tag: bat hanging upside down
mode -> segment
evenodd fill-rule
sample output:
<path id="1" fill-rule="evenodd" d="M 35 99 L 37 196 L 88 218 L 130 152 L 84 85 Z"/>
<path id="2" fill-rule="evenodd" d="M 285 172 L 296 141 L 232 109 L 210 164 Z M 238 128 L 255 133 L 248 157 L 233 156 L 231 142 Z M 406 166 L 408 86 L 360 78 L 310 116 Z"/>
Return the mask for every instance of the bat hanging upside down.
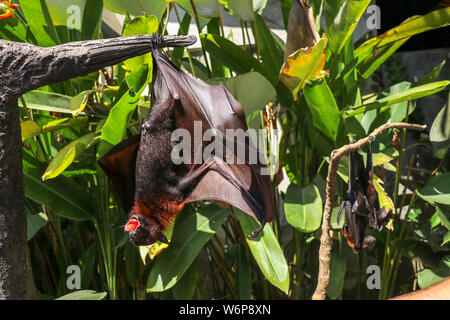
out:
<path id="1" fill-rule="evenodd" d="M 357 253 L 375 241 L 374 236 L 364 236 L 367 225 L 379 231 L 388 223 L 392 214 L 392 209 L 386 210 L 384 207 L 380 209 L 379 198 L 374 186 L 373 179 L 372 144 L 376 137 L 370 136 L 370 144 L 365 168 L 363 158 L 357 151 L 349 153 L 349 173 L 348 190 L 344 197 L 339 210 L 337 223 L 341 222 L 340 221 L 343 209 L 345 208 L 345 221 L 342 232 L 348 243 L 355 253 Z"/>
<path id="2" fill-rule="evenodd" d="M 157 241 L 168 242 L 163 233 L 186 203 L 203 200 L 216 200 L 235 206 L 258 220 L 262 225 L 249 236 L 255 237 L 261 232 L 266 222 L 272 221 L 274 213 L 274 201 L 270 176 L 260 174 L 265 165 L 261 163 L 251 164 L 247 160 L 239 162 L 236 147 L 232 151 L 231 161 L 225 160 L 226 150 L 226 129 L 247 131 L 247 127 L 244 112 L 240 104 L 223 85 L 212 86 L 181 71 L 159 50 L 157 40 L 152 49 L 153 62 L 153 75 L 150 113 L 142 122 L 140 134 L 127 139 L 114 147 L 98 162 L 111 180 L 121 198 L 128 220 L 124 228 L 133 244 L 138 245 L 149 245 Z M 176 165 L 172 158 L 175 144 L 172 140 L 172 134 L 176 129 L 184 130 L 193 138 L 196 125 L 201 123 L 201 133 L 205 134 L 208 129 L 212 129 L 222 137 L 220 142 L 224 147 L 201 161 L 195 161 L 187 154 L 182 155 L 183 159 L 191 158 L 191 162 L 187 161 Z M 244 148 L 247 155 L 256 149 L 248 137 L 243 144 L 234 139 L 237 148 Z M 202 139 L 199 145 L 191 144 L 191 157 L 199 147 L 201 155 L 209 145 Z"/>

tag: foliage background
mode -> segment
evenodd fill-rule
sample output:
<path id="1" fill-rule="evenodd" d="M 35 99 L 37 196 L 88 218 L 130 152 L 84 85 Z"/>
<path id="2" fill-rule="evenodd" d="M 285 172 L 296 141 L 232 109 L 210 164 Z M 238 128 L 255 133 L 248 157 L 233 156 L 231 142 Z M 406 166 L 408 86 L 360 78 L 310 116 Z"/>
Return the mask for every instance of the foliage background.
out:
<path id="1" fill-rule="evenodd" d="M 223 208 L 208 202 L 186 206 L 167 235 L 171 242 L 167 249 L 161 243 L 146 249 L 133 247 L 122 230 L 109 229 L 109 225 L 122 225 L 126 217 L 117 203 L 112 187 L 96 160 L 113 145 L 138 132 L 140 122 L 150 108 L 148 89 L 151 83 L 151 55 L 138 57 L 99 72 L 27 93 L 20 100 L 29 249 L 36 290 L 33 298 L 44 299 L 63 297 L 71 292 L 67 287 L 67 267 L 75 263 L 81 267 L 81 290 L 64 298 L 110 299 L 310 299 L 317 281 L 319 243 L 327 162 L 330 152 L 355 138 L 361 138 L 383 123 L 403 121 L 423 122 L 415 110 L 415 100 L 436 93 L 448 96 L 448 81 L 435 81 L 446 61 L 438 65 L 425 77 L 415 82 L 406 81 L 392 55 L 412 35 L 449 25 L 450 9 L 445 8 L 412 18 L 378 38 L 368 34 L 354 45 L 351 35 L 370 1 L 309 1 L 319 37 L 306 51 L 296 47 L 293 54 L 285 57 L 286 44 L 267 27 L 260 14 L 268 1 L 260 0 L 155 0 L 60 0 L 30 1 L 22 0 L 14 18 L 0 20 L 0 38 L 48 47 L 75 40 L 100 39 L 103 7 L 126 16 L 122 35 L 167 33 L 167 13 L 174 10 L 179 20 L 179 34 L 186 34 L 192 20 L 200 32 L 201 50 L 196 52 L 180 48 L 165 51 L 176 65 L 210 83 L 222 82 L 243 105 L 250 128 L 268 128 L 267 141 L 269 155 L 283 165 L 283 171 L 273 172 L 274 190 L 278 211 L 275 221 L 266 227 L 260 238 L 252 240 L 245 237 L 258 223 L 234 208 Z M 450 202 L 448 149 L 450 138 L 449 107 L 447 102 L 426 134 L 414 134 L 415 146 L 405 144 L 406 132 L 400 132 L 400 146 L 396 149 L 392 142 L 393 131 L 376 138 L 375 151 L 376 183 L 382 205 L 397 212 L 389 229 L 373 233 L 377 240 L 374 245 L 357 255 L 353 254 L 339 232 L 333 247 L 331 279 L 327 294 L 329 299 L 383 299 L 418 288 L 424 288 L 450 275 Z M 218 5 L 240 20 L 245 45 L 233 43 L 233 34 L 224 34 Z M 366 285 L 368 265 L 381 266 L 381 290 L 369 290 Z M 420 154 L 404 160 L 405 150 L 419 145 L 435 157 L 431 163 L 420 162 Z M 78 29 L 69 29 L 67 7 L 77 4 L 83 17 Z M 345 193 L 348 168 L 344 158 L 340 168 L 339 197 Z M 287 29 L 293 0 L 280 0 L 284 22 Z M 388 69 L 390 83 L 387 90 L 380 85 L 379 66 Z M 342 226 L 337 224 L 335 211 L 332 218 L 332 227 L 337 233 Z M 394 182 L 382 186 L 386 176 Z"/>

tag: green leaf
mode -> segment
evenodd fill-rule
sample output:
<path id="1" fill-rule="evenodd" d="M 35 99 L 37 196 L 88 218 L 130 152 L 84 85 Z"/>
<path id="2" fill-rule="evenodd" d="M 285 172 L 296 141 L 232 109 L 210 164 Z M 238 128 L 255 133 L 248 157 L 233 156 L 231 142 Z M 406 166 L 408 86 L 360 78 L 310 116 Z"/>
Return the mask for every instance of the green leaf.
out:
<path id="1" fill-rule="evenodd" d="M 448 229 L 446 230 L 450 230 L 450 206 L 442 205 L 436 205 L 436 210 L 439 217 L 440 222 Z"/>
<path id="2" fill-rule="evenodd" d="M 254 16 L 254 12 L 261 14 L 267 3 L 267 0 L 228 0 L 228 7 L 231 13 L 235 16 L 240 20 L 245 21 L 253 21 Z"/>
<path id="3" fill-rule="evenodd" d="M 437 275 L 430 269 L 425 269 L 421 271 L 417 274 L 418 279 L 418 283 L 420 288 L 423 289 L 433 285 L 445 279 L 444 278 Z"/>
<path id="4" fill-rule="evenodd" d="M 27 212 L 27 241 L 31 240 L 41 228 L 45 226 L 48 222 L 48 218 L 45 214 L 41 212 L 37 214 L 32 214 Z"/>
<path id="5" fill-rule="evenodd" d="M 428 73 L 425 77 L 414 85 L 415 86 L 419 86 L 421 85 L 430 83 L 436 80 L 443 68 L 446 62 L 446 60 L 443 60 L 440 64 L 433 68 L 433 70 Z"/>
<path id="6" fill-rule="evenodd" d="M 209 240 L 228 217 L 228 210 L 219 208 L 211 205 L 202 207 L 196 213 L 183 211 L 184 217 L 180 216 L 175 222 L 174 231 L 170 244 L 157 258 L 151 270 L 147 284 L 147 290 L 151 292 L 159 292 L 164 291 L 174 286 L 187 270 L 203 247 L 208 240 Z"/>
<path id="7" fill-rule="evenodd" d="M 21 124 L 22 137 L 22 141 L 37 135 L 49 132 L 58 131 L 60 130 L 78 126 L 83 126 L 87 125 L 88 117 L 81 117 L 76 119 L 70 118 L 62 118 L 50 121 L 41 126 L 34 122 L 30 120 L 24 121 Z M 37 120 L 43 120 L 45 117 L 41 117 Z"/>
<path id="8" fill-rule="evenodd" d="M 107 292 L 102 292 L 98 293 L 92 290 L 79 290 L 60 297 L 55 300 L 101 300 L 107 296 Z"/>
<path id="9" fill-rule="evenodd" d="M 197 285 L 198 275 L 198 264 L 196 259 L 188 269 L 183 276 L 177 283 L 173 288 L 173 292 L 175 299 L 180 300 L 191 300 L 194 294 Z"/>
<path id="10" fill-rule="evenodd" d="M 26 107 L 31 109 L 70 114 L 72 113 L 70 104 L 72 97 L 65 95 L 54 93 L 36 90 L 27 93 L 22 96 L 25 103 Z M 19 100 L 19 106 L 24 107 L 21 100 Z"/>
<path id="11" fill-rule="evenodd" d="M 82 28 L 81 36 L 81 40 L 85 40 L 98 39 L 100 38 L 100 34 L 102 21 L 103 5 L 103 0 L 87 0 L 84 9 Z"/>
<path id="12" fill-rule="evenodd" d="M 308 233 L 316 231 L 320 227 L 323 213 L 322 208 L 322 201 L 319 190 L 315 185 L 310 184 L 303 188 L 295 184 L 290 184 L 287 190 L 285 198 L 285 212 L 287 221 L 298 230 L 304 233 Z"/>
<path id="13" fill-rule="evenodd" d="M 450 95 L 449 93 L 447 103 L 438 114 L 432 124 L 430 131 L 430 140 L 433 146 L 433 152 L 436 157 L 443 159 L 447 151 L 450 146 Z"/>
<path id="14" fill-rule="evenodd" d="M 329 29 L 333 23 L 337 16 L 343 5 L 343 3 L 347 0 L 337 0 L 333 1 L 325 1 L 324 5 L 325 17 L 326 30 L 330 30 Z"/>
<path id="15" fill-rule="evenodd" d="M 235 77 L 218 80 L 208 81 L 209 83 L 214 84 L 221 82 L 240 103 L 244 109 L 244 110 L 247 115 L 262 108 L 270 102 L 276 99 L 276 91 L 270 82 L 258 72 L 251 72 L 242 74 Z M 253 94 L 249 94 L 250 91 Z"/>
<path id="16" fill-rule="evenodd" d="M 408 37 L 387 45 L 378 48 L 370 55 L 360 63 L 359 63 L 357 67 L 360 74 L 361 74 L 362 78 L 367 79 L 373 72 L 377 70 L 380 65 L 382 64 L 395 52 L 410 38 Z"/>
<path id="17" fill-rule="evenodd" d="M 59 44 L 58 36 L 54 25 L 52 21 L 48 7 L 45 0 L 36 0 L 34 1 L 21 1 L 20 5 L 26 18 L 28 25 L 30 29 L 33 33 L 37 40 L 39 45 L 43 47 L 50 47 Z"/>
<path id="18" fill-rule="evenodd" d="M 137 17 L 127 24 L 126 25 L 122 34 L 123 37 L 138 35 L 146 34 L 150 35 L 158 31 L 158 18 L 153 15 L 148 16 L 143 16 Z M 142 55 L 128 59 L 129 60 L 124 61 L 124 68 L 127 70 L 133 70 L 137 69 L 143 65 L 152 63 L 152 57 L 150 52 L 146 54 Z"/>
<path id="19" fill-rule="evenodd" d="M 422 270 L 424 271 L 419 272 L 418 277 L 418 282 L 421 289 L 423 289 L 435 284 L 443 280 L 450 275 L 450 255 L 448 255 L 443 257 L 436 268 L 428 269 Z"/>
<path id="20" fill-rule="evenodd" d="M 228 0 L 228 7 L 230 10 L 230 12 L 240 20 L 245 21 L 253 21 L 253 1 L 251 0 Z"/>
<path id="21" fill-rule="evenodd" d="M 236 273 L 235 292 L 237 300 L 251 300 L 251 295 L 252 285 L 251 287 L 252 277 L 251 262 L 247 251 L 244 245 L 240 244 L 237 248 L 237 258 Z"/>
<path id="22" fill-rule="evenodd" d="M 416 191 L 418 196 L 419 196 L 426 201 L 433 204 L 435 203 L 439 204 L 450 205 L 450 172 L 448 172 L 443 174 L 437 175 L 431 178 L 426 185 L 426 186 L 419 191 L 419 190 Z"/>
<path id="23" fill-rule="evenodd" d="M 150 15 L 154 15 L 160 20 L 166 9 L 167 5 L 166 0 L 126 0 L 128 1 L 120 0 L 104 0 L 104 7 L 112 11 L 123 15 L 142 16 L 145 14 Z"/>
<path id="24" fill-rule="evenodd" d="M 63 172 L 66 168 L 70 166 L 75 159 L 88 148 L 99 141 L 99 137 L 97 137 L 95 132 L 93 132 L 81 137 L 78 139 L 73 141 L 60 150 L 57 154 L 52 160 L 48 166 L 42 177 L 43 180 L 52 179 L 56 177 Z"/>
<path id="25" fill-rule="evenodd" d="M 450 83 L 450 81 L 440 81 L 416 87 L 414 87 L 399 93 L 393 94 L 365 105 L 359 105 L 354 107 L 347 112 L 346 116 L 347 118 L 358 114 L 366 112 L 370 110 L 379 109 L 383 107 L 388 107 L 392 105 L 403 101 L 416 99 L 436 93 L 446 88 Z M 385 110 L 383 108 L 381 111 Z"/>
<path id="26" fill-rule="evenodd" d="M 423 16 L 415 16 L 410 18 L 405 22 L 381 35 L 378 36 L 367 41 L 355 50 L 355 57 L 368 52 L 373 52 L 379 48 L 396 41 L 404 39 L 420 33 L 449 25 L 450 21 L 450 8 L 445 8 L 443 9 L 433 11 Z"/>
<path id="27" fill-rule="evenodd" d="M 117 97 L 105 123 L 102 128 L 101 139 L 113 145 L 117 144 L 121 141 L 126 129 L 128 123 L 136 107 L 141 95 L 151 78 L 152 68 L 145 64 L 138 69 L 134 71 L 125 79 L 120 88 L 118 97 Z"/>
<path id="28" fill-rule="evenodd" d="M 450 242 L 450 231 L 447 231 L 445 235 L 444 236 L 443 241 L 441 245 L 442 246 L 443 246 L 447 243 Z"/>
<path id="29" fill-rule="evenodd" d="M 246 51 L 229 40 L 214 34 L 201 34 L 201 36 L 206 51 L 207 51 L 219 61 L 232 70 L 239 74 L 255 71 L 260 73 L 270 81 L 275 88 L 278 83 L 278 79 L 277 75 L 270 71 L 265 65 L 260 63 L 259 61 Z"/>
<path id="30" fill-rule="evenodd" d="M 272 284 L 287 294 L 289 287 L 289 272 L 286 260 L 275 235 L 270 225 L 267 224 L 258 237 L 254 239 L 247 237 L 246 238 L 247 243 L 256 262 L 262 272 L 269 281 Z M 236 209 L 235 212 L 239 219 L 242 230 L 247 235 L 249 234 L 259 227 L 259 223 L 256 220 L 240 210 Z"/>
<path id="31" fill-rule="evenodd" d="M 82 256 L 78 262 L 81 268 L 81 288 L 88 288 L 90 287 L 90 283 L 94 274 L 95 263 L 96 255 L 96 246 L 97 245 L 93 244 L 84 252 Z"/>
<path id="32" fill-rule="evenodd" d="M 178 48 L 174 48 L 170 57 L 172 62 L 179 67 L 181 66 L 180 61 L 181 60 L 186 49 L 185 47 L 176 47 Z M 187 35 L 189 31 L 190 21 L 191 23 L 191 17 L 189 14 L 185 14 L 182 20 L 179 28 L 178 35 Z"/>
<path id="33" fill-rule="evenodd" d="M 21 124 L 21 133 L 22 141 L 24 141 L 27 139 L 37 135 L 41 133 L 41 127 L 33 121 L 31 120 L 26 120 L 28 121 L 23 121 Z"/>
<path id="34" fill-rule="evenodd" d="M 339 224 L 337 223 L 337 219 L 340 207 L 339 206 L 333 208 L 330 221 L 330 225 L 333 230 L 338 230 L 342 229 L 345 221 L 343 220 L 346 220 L 342 218 L 342 216 Z"/>
<path id="35" fill-rule="evenodd" d="M 327 34 L 329 38 L 330 47 L 335 54 L 337 54 L 341 51 L 348 39 L 352 36 L 353 32 L 361 17 L 372 0 L 349 0 L 342 3 L 342 4 L 337 14 L 332 23 L 327 30 L 328 30 Z"/>
<path id="36" fill-rule="evenodd" d="M 91 213 L 93 212 L 92 205 L 90 201 L 90 195 L 84 190 L 79 187 L 72 179 L 61 176 L 48 181 L 42 181 L 41 177 L 43 170 L 40 168 L 35 168 L 29 167 L 24 173 L 24 179 L 25 193 L 26 197 L 40 204 L 48 206 L 54 213 L 60 216 L 79 221 L 91 220 L 93 217 Z"/>
<path id="37" fill-rule="evenodd" d="M 70 102 L 70 106 L 73 116 L 76 117 L 83 111 L 87 104 L 90 92 L 90 91 L 87 90 L 80 93 L 76 96 L 72 98 Z"/>
<path id="38" fill-rule="evenodd" d="M 327 296 L 332 300 L 336 300 L 341 293 L 344 285 L 345 274 L 346 272 L 347 258 L 345 254 L 334 251 L 331 260 L 330 271 L 331 269 L 330 276 L 330 280 L 329 284 L 327 288 Z"/>
<path id="39" fill-rule="evenodd" d="M 208 18 L 213 18 L 217 17 L 217 5 L 216 0 L 194 0 L 194 3 L 196 7 L 199 17 Z M 172 0 L 176 3 L 180 5 L 180 6 L 191 14 L 191 16 L 195 16 L 191 5 L 190 0 Z"/>
<path id="40" fill-rule="evenodd" d="M 23 24 L 21 20 L 17 19 L 0 19 L 0 38 L 6 40 L 18 42 L 28 42 L 32 44 L 37 44 L 37 42 L 33 35 L 30 31 L 25 24 Z"/>
<path id="41" fill-rule="evenodd" d="M 328 137 L 334 141 L 336 140 L 337 135 L 341 121 L 341 118 L 339 110 L 331 90 L 327 84 L 323 79 L 320 79 L 315 81 L 311 81 L 306 84 L 304 88 L 304 95 L 311 113 L 314 125 L 317 128 Z"/>
<path id="42" fill-rule="evenodd" d="M 124 247 L 125 272 L 127 282 L 130 286 L 135 287 L 137 280 L 139 276 L 140 264 L 141 266 L 140 259 L 138 249 L 128 241 L 127 242 Z"/>
<path id="43" fill-rule="evenodd" d="M 279 74 L 283 63 L 283 57 L 282 53 L 277 50 L 276 43 L 272 34 L 270 30 L 266 25 L 263 19 L 259 14 L 255 14 L 256 31 L 254 26 L 252 26 L 253 31 L 254 35 L 257 31 L 260 47 L 261 59 L 264 65 L 268 67 L 274 74 Z"/>
<path id="44" fill-rule="evenodd" d="M 409 106 L 408 115 L 414 111 L 414 103 L 405 100 L 401 102 L 391 105 L 391 117 L 390 122 L 394 123 L 403 121 L 405 119 L 408 103 L 410 104 Z M 390 87 L 389 95 L 392 95 L 400 93 L 410 89 L 412 83 L 404 81 L 396 84 Z"/>
<path id="45" fill-rule="evenodd" d="M 326 60 L 326 47 L 328 40 L 326 37 L 322 37 L 315 46 L 306 48 L 301 48 L 289 56 L 281 71 L 280 79 L 293 93 L 294 97 L 297 97 L 299 90 L 303 88 L 307 80 L 314 80 L 319 77 L 323 77 L 323 70 Z"/>

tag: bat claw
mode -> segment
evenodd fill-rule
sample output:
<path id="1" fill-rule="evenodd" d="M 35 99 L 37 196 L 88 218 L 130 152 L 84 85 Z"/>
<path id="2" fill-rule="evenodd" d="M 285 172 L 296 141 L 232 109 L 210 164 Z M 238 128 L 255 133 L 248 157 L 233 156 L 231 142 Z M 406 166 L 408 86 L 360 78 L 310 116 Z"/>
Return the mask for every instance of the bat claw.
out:
<path id="1" fill-rule="evenodd" d="M 251 238 L 256 238 L 262 230 L 263 230 L 266 223 L 265 219 L 261 220 L 261 226 L 252 232 L 249 236 Z"/>

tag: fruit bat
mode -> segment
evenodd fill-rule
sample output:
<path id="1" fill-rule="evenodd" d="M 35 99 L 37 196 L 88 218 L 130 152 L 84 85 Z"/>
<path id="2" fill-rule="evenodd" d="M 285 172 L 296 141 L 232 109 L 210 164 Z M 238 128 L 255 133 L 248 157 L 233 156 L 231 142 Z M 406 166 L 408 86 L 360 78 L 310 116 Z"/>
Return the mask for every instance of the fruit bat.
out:
<path id="1" fill-rule="evenodd" d="M 364 236 L 367 225 L 379 231 L 387 224 L 392 213 L 392 209 L 386 210 L 384 207 L 380 209 L 379 198 L 374 186 L 373 177 L 372 144 L 376 137 L 370 136 L 369 151 L 368 149 L 366 165 L 365 167 L 362 155 L 356 151 L 349 154 L 349 175 L 348 188 L 347 192 L 344 196 L 339 210 L 337 222 L 340 222 L 343 209 L 345 208 L 345 220 L 342 232 L 348 243 L 355 253 L 357 253 L 375 241 L 374 236 Z"/>
<path id="2" fill-rule="evenodd" d="M 148 245 L 158 241 L 168 243 L 163 233 L 186 203 L 202 200 L 213 200 L 230 204 L 240 209 L 258 220 L 262 225 L 249 236 L 256 237 L 262 230 L 266 222 L 272 221 L 274 216 L 274 202 L 270 177 L 260 172 L 266 165 L 261 161 L 254 163 L 247 159 L 250 153 L 256 149 L 250 139 L 240 140 L 236 137 L 228 138 L 227 130 L 247 130 L 244 111 L 240 104 L 223 85 L 212 86 L 180 70 L 157 48 L 153 48 L 153 76 L 151 96 L 151 107 L 148 115 L 142 122 L 139 134 L 121 142 L 99 160 L 99 164 L 112 181 L 120 198 L 127 216 L 127 222 L 124 228 L 133 244 L 138 245 Z M 172 135 L 176 130 L 188 133 L 191 138 L 200 129 L 201 136 L 213 132 L 214 141 L 221 144 L 208 155 L 206 151 L 211 150 L 209 142 L 204 138 L 198 143 L 183 140 L 189 148 L 183 149 L 179 158 L 192 160 L 179 163 L 173 160 L 173 152 L 177 144 L 172 140 Z M 202 161 L 195 161 L 199 155 L 207 154 Z M 245 158 L 239 157 L 239 150 L 244 150 Z M 234 143 L 232 148 L 226 148 L 228 142 Z"/>

